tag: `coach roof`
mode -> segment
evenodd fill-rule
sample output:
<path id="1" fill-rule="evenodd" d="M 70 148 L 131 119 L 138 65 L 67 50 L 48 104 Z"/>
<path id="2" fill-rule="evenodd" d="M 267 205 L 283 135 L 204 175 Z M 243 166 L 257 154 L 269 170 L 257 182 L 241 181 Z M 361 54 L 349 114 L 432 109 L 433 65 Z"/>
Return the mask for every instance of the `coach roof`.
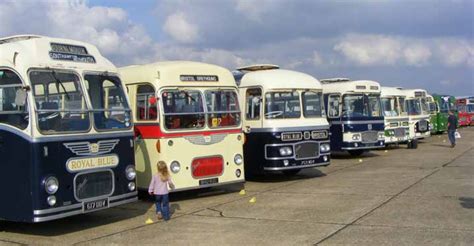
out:
<path id="1" fill-rule="evenodd" d="M 241 79 L 240 83 L 240 87 L 246 87 L 259 86 L 265 89 L 322 89 L 320 82 L 315 78 L 310 75 L 296 71 L 280 69 L 273 69 L 269 70 L 265 70 L 250 72 L 245 73 Z"/>
<path id="2" fill-rule="evenodd" d="M 0 38 L 0 55 L 1 65 L 14 67 L 18 70 L 27 70 L 32 67 L 43 67 L 73 69 L 116 72 L 116 68 L 109 60 L 102 56 L 98 49 L 92 44 L 74 40 L 34 35 L 20 35 Z M 53 45 L 66 49 L 58 51 L 53 50 Z M 81 53 L 76 53 L 66 50 L 68 48 L 74 48 Z M 84 59 L 81 61 L 77 60 L 78 57 Z"/>
<path id="3" fill-rule="evenodd" d="M 234 78 L 231 72 L 226 68 L 219 66 L 205 63 L 189 61 L 168 61 L 164 62 L 159 62 L 141 65 L 135 65 L 118 68 L 124 83 L 131 84 L 139 82 L 159 82 L 160 87 L 165 86 L 229 86 L 236 87 Z M 199 81 L 193 81 L 192 78 L 197 78 L 204 79 Z M 182 79 L 185 77 L 192 79 L 190 80 Z"/>
<path id="4" fill-rule="evenodd" d="M 406 96 L 406 93 L 403 92 L 400 87 L 381 87 L 381 95 L 382 97 L 399 96 Z"/>

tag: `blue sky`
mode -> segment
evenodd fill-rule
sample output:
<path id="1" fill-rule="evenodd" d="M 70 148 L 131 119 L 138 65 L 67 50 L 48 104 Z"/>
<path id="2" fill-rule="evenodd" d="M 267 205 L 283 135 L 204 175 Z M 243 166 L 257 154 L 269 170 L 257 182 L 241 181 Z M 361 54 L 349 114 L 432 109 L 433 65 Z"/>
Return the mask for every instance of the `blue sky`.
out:
<path id="1" fill-rule="evenodd" d="M 95 44 L 108 57 L 118 66 L 167 60 L 193 60 L 214 63 L 232 69 L 236 67 L 256 63 L 272 63 L 288 69 L 292 69 L 308 73 L 319 79 L 330 77 L 348 77 L 354 79 L 370 79 L 378 81 L 383 85 L 410 88 L 424 88 L 433 93 L 444 93 L 456 95 L 474 95 L 474 1 L 448 0 L 438 1 L 416 0 L 324 1 L 302 0 L 154 0 L 117 1 L 109 0 L 86 1 L 76 0 L 35 1 L 21 0 L 4 0 L 0 6 L 0 36 L 30 33 L 77 39 Z"/>

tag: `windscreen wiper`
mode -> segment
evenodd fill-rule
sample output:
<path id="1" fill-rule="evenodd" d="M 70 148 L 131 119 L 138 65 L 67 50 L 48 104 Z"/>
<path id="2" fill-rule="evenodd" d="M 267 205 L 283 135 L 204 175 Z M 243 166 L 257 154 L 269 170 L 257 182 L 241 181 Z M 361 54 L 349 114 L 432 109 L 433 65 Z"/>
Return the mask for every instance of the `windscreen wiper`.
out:
<path id="1" fill-rule="evenodd" d="M 56 72 L 53 70 L 51 73 L 53 78 L 55 81 L 58 92 L 59 93 L 58 83 L 62 88 L 67 98 L 67 100 L 70 100 L 70 97 L 68 93 L 65 88 L 65 87 L 62 82 L 58 77 L 57 79 Z"/>

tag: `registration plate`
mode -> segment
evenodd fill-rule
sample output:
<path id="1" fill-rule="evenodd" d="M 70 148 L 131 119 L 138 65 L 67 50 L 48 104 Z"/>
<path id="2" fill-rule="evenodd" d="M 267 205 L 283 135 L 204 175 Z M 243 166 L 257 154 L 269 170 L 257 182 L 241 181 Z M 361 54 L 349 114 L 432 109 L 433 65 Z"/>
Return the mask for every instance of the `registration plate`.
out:
<path id="1" fill-rule="evenodd" d="M 84 212 L 86 212 L 108 208 L 109 204 L 108 197 L 107 199 L 103 199 L 94 201 L 86 202 L 83 203 L 83 208 Z"/>
<path id="2" fill-rule="evenodd" d="M 199 180 L 199 184 L 200 186 L 205 185 L 213 184 L 218 183 L 218 178 L 210 178 L 212 179 L 207 179 Z"/>

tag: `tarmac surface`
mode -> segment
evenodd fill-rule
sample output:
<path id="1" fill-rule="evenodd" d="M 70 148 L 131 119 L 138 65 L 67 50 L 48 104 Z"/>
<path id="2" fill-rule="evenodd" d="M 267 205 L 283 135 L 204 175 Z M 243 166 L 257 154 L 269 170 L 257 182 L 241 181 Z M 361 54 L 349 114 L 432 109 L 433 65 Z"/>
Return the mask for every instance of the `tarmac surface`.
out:
<path id="1" fill-rule="evenodd" d="M 330 166 L 317 169 L 308 169 L 291 178 L 282 175 L 266 176 L 245 183 L 245 195 L 238 194 L 243 187 L 239 185 L 173 194 L 171 198 L 172 219 L 166 222 L 155 219 L 153 201 L 146 197 L 136 203 L 55 221 L 36 224 L 28 224 L 0 221 L 0 245 L 32 244 L 36 245 L 67 244 L 92 245 L 119 244 L 226 245 L 384 245 L 474 245 L 474 128 L 460 129 L 462 136 L 455 149 L 450 149 L 446 134 L 436 135 L 421 142 L 416 150 L 406 149 L 406 145 L 370 152 L 356 158 L 344 154 L 334 155 Z M 152 218 L 152 223 L 145 222 Z"/>

